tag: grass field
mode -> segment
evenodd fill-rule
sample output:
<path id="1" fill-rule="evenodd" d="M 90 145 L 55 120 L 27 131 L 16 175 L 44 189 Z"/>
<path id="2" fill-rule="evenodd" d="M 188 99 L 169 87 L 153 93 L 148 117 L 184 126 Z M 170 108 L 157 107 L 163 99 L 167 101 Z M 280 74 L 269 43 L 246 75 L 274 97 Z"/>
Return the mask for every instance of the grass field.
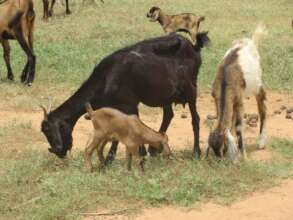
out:
<path id="1" fill-rule="evenodd" d="M 72 15 L 64 16 L 64 8 L 57 5 L 54 17 L 47 23 L 41 20 L 42 14 L 41 0 L 36 2 L 35 52 L 37 56 L 37 68 L 35 82 L 31 88 L 23 87 L 19 81 L 20 74 L 25 62 L 24 55 L 16 42 L 12 43 L 12 63 L 17 82 L 7 82 L 4 61 L 0 58 L 0 111 L 17 111 L 34 112 L 39 111 L 39 104 L 48 104 L 48 96 L 53 98 L 55 106 L 64 101 L 66 97 L 73 93 L 90 74 L 95 65 L 105 56 L 120 48 L 145 39 L 160 36 L 163 32 L 159 24 L 149 22 L 145 15 L 150 6 L 156 5 L 171 13 L 188 12 L 206 16 L 206 20 L 202 23 L 201 30 L 208 30 L 212 43 L 211 47 L 203 49 L 203 64 L 200 71 L 199 86 L 201 90 L 209 90 L 217 64 L 234 39 L 250 36 L 259 21 L 263 21 L 267 27 L 269 34 L 259 47 L 262 59 L 264 83 L 268 89 L 293 92 L 293 30 L 291 26 L 293 7 L 292 0 L 177 0 L 147 0 L 105 0 L 105 5 L 98 2 L 95 7 L 81 7 L 81 1 L 72 1 Z M 81 153 L 74 154 L 65 164 L 60 164 L 52 155 L 48 156 L 43 137 L 33 129 L 31 123 L 20 120 L 0 124 L 0 219 L 72 219 L 81 217 L 78 213 L 93 209 L 98 206 L 111 210 L 128 209 L 132 213 L 144 207 L 166 205 L 193 206 L 202 201 L 212 200 L 225 204 L 230 203 L 241 196 L 256 190 L 263 190 L 277 183 L 283 178 L 293 178 L 293 140 L 273 139 L 268 147 L 273 153 L 273 159 L 269 161 L 249 161 L 236 166 L 226 162 L 219 163 L 212 160 L 195 161 L 190 158 L 190 152 L 180 151 L 175 152 L 178 160 L 167 162 L 159 158 L 149 159 L 146 168 L 146 174 L 142 176 L 138 171 L 127 172 L 124 159 L 118 160 L 104 173 L 96 172 L 90 175 L 84 167 Z M 142 114 L 151 114 L 144 110 Z"/>
<path id="2" fill-rule="evenodd" d="M 105 56 L 120 48 L 145 39 L 162 35 L 163 31 L 158 23 L 149 22 L 145 15 L 148 9 L 154 5 L 158 5 L 169 13 L 188 12 L 206 16 L 206 20 L 202 23 L 201 30 L 208 30 L 212 43 L 211 47 L 203 50 L 203 64 L 199 75 L 200 81 L 198 85 L 202 88 L 208 88 L 212 82 L 217 64 L 233 40 L 242 37 L 249 36 L 259 21 L 264 21 L 269 32 L 268 36 L 262 43 L 260 48 L 264 73 L 264 81 L 268 89 L 281 89 L 292 90 L 293 80 L 293 33 L 291 25 L 293 6 L 292 0 L 248 0 L 244 1 L 238 0 L 233 1 L 227 0 L 216 1 L 212 0 L 203 1 L 185 0 L 176 1 L 168 0 L 164 1 L 116 0 L 107 1 L 103 4 L 98 3 L 96 7 L 81 7 L 81 1 L 74 0 L 72 6 L 73 15 L 65 16 L 63 7 L 57 6 L 55 10 L 56 16 L 47 23 L 42 21 L 42 2 L 36 1 L 37 19 L 35 31 L 35 49 L 37 57 L 37 66 L 36 81 L 33 88 L 28 90 L 17 84 L 5 81 L 0 83 L 1 93 L 0 105 L 4 106 L 11 105 L 18 107 L 31 109 L 45 97 L 50 96 L 63 100 L 65 96 L 72 93 L 90 74 L 95 65 Z M 25 61 L 23 53 L 17 44 L 13 42 L 12 60 L 14 72 L 18 81 Z M 4 61 L 0 59 L 0 75 L 3 80 L 7 77 Z M 7 103 L 7 99 L 15 97 L 16 101 L 12 103 Z M 65 95 L 60 97 L 60 93 Z"/>

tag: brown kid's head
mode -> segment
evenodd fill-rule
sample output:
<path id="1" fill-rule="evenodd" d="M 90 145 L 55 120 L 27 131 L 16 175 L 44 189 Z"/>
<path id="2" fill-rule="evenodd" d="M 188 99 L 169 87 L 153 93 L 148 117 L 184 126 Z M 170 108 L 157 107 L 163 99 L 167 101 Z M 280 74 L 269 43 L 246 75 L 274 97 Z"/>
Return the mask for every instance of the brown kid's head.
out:
<path id="1" fill-rule="evenodd" d="M 159 14 L 161 10 L 159 7 L 153 6 L 146 15 L 146 17 L 150 19 L 150 21 L 154 22 L 158 20 L 159 16 Z"/>

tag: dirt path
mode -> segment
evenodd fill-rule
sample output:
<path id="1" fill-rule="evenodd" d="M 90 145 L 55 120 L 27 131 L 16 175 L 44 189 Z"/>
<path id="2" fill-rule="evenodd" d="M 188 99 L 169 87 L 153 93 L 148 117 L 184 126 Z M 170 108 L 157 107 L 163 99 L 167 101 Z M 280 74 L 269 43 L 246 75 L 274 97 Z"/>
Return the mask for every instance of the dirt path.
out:
<path id="1" fill-rule="evenodd" d="M 283 112 L 279 115 L 273 115 L 273 112 L 278 109 L 283 105 L 293 107 L 293 99 L 289 100 L 282 94 L 269 92 L 268 95 L 267 107 L 268 105 L 268 125 L 267 127 L 268 137 L 276 137 L 293 139 L 293 120 L 285 119 L 285 112 Z M 171 147 L 174 149 L 191 149 L 193 141 L 193 135 L 191 123 L 191 118 L 188 111 L 188 107 L 183 111 L 181 107 L 177 107 L 174 112 L 174 117 L 169 128 L 167 133 L 169 137 Z M 41 111 L 27 112 L 11 110 L 2 112 L 0 108 L 0 125 L 14 121 L 31 122 L 34 129 L 40 132 L 40 124 L 43 116 Z M 202 93 L 198 99 L 198 108 L 201 119 L 200 132 L 201 145 L 204 147 L 209 133 L 209 129 L 205 124 L 205 119 L 208 114 L 215 114 L 214 105 L 209 93 Z M 87 121 L 82 117 L 81 117 L 76 126 L 73 133 L 73 149 L 83 149 L 92 131 L 92 127 L 91 122 Z M 162 111 L 159 109 L 148 108 L 143 110 L 146 114 L 142 113 L 141 116 L 142 120 L 150 126 L 157 129 L 159 128 L 162 117 Z M 246 126 L 244 132 L 247 143 L 256 143 L 257 140 L 258 128 L 254 128 Z M 255 99 L 245 100 L 245 113 L 256 113 L 257 110 Z M 181 118 L 180 116 L 182 112 L 187 112 L 187 118 Z"/>
<path id="2" fill-rule="evenodd" d="M 286 220 L 293 219 L 293 180 L 286 181 L 280 186 L 271 189 L 263 193 L 255 193 L 249 197 L 241 201 L 235 203 L 229 207 L 217 205 L 212 203 L 208 203 L 201 206 L 199 210 L 194 210 L 187 212 L 174 208 L 170 207 L 155 209 L 150 209 L 146 210 L 139 216 L 135 219 L 148 220 L 161 220 L 165 219 L 172 220 L 184 219 L 185 220 L 192 220 L 196 219 L 201 220 L 210 220 L 214 219 L 229 220 L 268 220 Z"/>
<path id="3" fill-rule="evenodd" d="M 203 220 L 208 219 L 221 219 L 228 220 L 232 219 L 269 220 L 286 220 L 293 219 L 293 180 L 288 180 L 281 185 L 263 193 L 256 193 L 247 198 L 228 207 L 216 205 L 211 203 L 203 204 L 199 210 L 193 210 L 188 212 L 171 207 L 167 207 L 144 210 L 137 218 L 145 220 L 174 219 L 190 220 L 197 219 Z M 285 112 L 277 116 L 272 113 L 283 105 L 288 106 L 293 106 L 293 99 L 289 100 L 282 94 L 269 92 L 267 104 L 268 108 L 268 137 L 277 137 L 293 139 L 293 120 L 285 119 Z M 184 119 L 180 117 L 182 112 L 188 112 L 188 109 L 184 110 L 180 107 L 175 109 L 175 116 L 168 131 L 171 148 L 175 150 L 184 149 L 192 150 L 193 136 L 191 124 L 191 118 L 189 114 Z M 0 125 L 14 121 L 31 122 L 33 128 L 40 132 L 40 124 L 43 116 L 41 111 L 33 112 L 11 111 L 0 111 Z M 207 138 L 209 130 L 204 124 L 207 114 L 214 114 L 214 105 L 210 96 L 208 93 L 202 93 L 198 100 L 198 107 L 201 120 L 201 129 L 200 133 L 202 149 L 204 148 Z M 83 150 L 86 143 L 92 130 L 92 124 L 82 118 L 78 121 L 73 134 L 74 143 L 73 150 Z M 143 109 L 141 116 L 143 121 L 153 128 L 159 128 L 162 117 L 162 111 L 159 109 L 155 110 L 151 109 Z M 247 126 L 244 130 L 247 143 L 256 143 L 257 140 L 258 128 L 252 128 Z M 268 160 L 271 156 L 270 151 L 266 150 L 257 151 L 250 155 L 251 159 L 260 160 Z M 245 109 L 246 113 L 257 113 L 256 103 L 254 99 L 246 100 Z M 107 218 L 86 218 L 87 220 L 91 219 L 125 219 L 124 215 Z M 120 153 L 125 151 L 120 146 Z"/>

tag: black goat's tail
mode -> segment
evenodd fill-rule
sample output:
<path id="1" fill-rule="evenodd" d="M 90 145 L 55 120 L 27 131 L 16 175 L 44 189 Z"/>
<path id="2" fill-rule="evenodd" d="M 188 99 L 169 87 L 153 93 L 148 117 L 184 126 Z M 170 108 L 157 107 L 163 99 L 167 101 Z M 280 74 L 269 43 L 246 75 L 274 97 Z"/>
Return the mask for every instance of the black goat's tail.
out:
<path id="1" fill-rule="evenodd" d="M 205 32 L 201 32 L 197 33 L 196 38 L 196 46 L 195 44 L 194 48 L 196 51 L 202 50 L 200 49 L 207 46 L 210 44 L 210 38 L 208 37 L 208 33 L 207 31 Z"/>
<path id="2" fill-rule="evenodd" d="M 91 120 L 92 117 L 94 113 L 94 111 L 90 103 L 87 102 L 85 105 L 85 110 L 86 108 L 87 114 L 83 117 L 87 120 Z"/>

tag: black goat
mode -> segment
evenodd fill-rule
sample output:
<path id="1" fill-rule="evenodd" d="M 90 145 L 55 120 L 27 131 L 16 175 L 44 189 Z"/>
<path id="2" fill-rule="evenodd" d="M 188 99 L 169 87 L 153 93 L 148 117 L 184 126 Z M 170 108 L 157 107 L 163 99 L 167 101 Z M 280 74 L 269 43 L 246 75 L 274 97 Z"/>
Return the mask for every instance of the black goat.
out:
<path id="1" fill-rule="evenodd" d="M 76 122 L 85 111 L 85 103 L 90 102 L 94 109 L 105 107 L 110 107 L 115 108 L 127 114 L 134 114 L 138 115 L 138 104 L 141 102 L 152 107 L 163 107 L 163 120 L 160 128 L 160 132 L 166 132 L 173 116 L 172 103 L 184 104 L 188 103 L 192 118 L 192 123 L 194 134 L 194 152 L 196 157 L 199 157 L 201 153 L 199 145 L 199 116 L 196 109 L 197 87 L 197 77 L 201 62 L 200 50 L 209 40 L 206 32 L 197 34 L 197 44 L 194 46 L 185 38 L 179 35 L 173 34 L 166 36 L 143 41 L 115 52 L 102 60 L 95 68 L 91 75 L 73 95 L 55 110 L 49 113 L 44 108 L 44 119 L 42 123 L 41 128 L 51 146 L 48 150 L 61 158 L 65 157 L 67 152 L 72 146 L 72 131 Z M 117 148 L 118 142 L 113 142 L 106 161 L 110 161 L 114 159 Z"/>

